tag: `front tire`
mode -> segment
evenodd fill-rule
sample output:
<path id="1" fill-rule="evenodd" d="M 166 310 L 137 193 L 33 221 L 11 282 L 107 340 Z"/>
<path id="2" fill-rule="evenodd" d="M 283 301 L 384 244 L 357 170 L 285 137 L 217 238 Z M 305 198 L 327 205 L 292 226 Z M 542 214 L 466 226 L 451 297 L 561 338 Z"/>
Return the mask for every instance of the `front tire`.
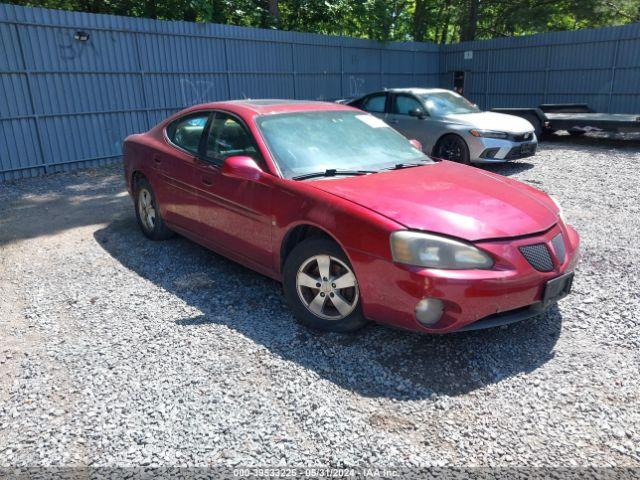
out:
<path id="1" fill-rule="evenodd" d="M 154 192 L 148 181 L 144 178 L 139 178 L 136 183 L 135 196 L 135 207 L 137 222 L 143 233 L 149 238 L 153 240 L 164 240 L 173 236 L 173 232 L 167 227 L 161 215 L 160 209 Z"/>
<path id="2" fill-rule="evenodd" d="M 434 155 L 435 157 L 460 163 L 468 165 L 470 164 L 470 155 L 468 147 L 465 141 L 457 135 L 449 134 L 441 138 L 437 143 L 434 149 Z"/>
<path id="3" fill-rule="evenodd" d="M 367 322 L 362 313 L 359 286 L 352 267 L 343 251 L 336 243 L 329 239 L 321 237 L 314 237 L 306 240 L 296 246 L 286 259 L 283 271 L 283 284 L 285 296 L 290 307 L 297 320 L 302 324 L 313 329 L 332 332 L 350 332 L 361 329 Z"/>

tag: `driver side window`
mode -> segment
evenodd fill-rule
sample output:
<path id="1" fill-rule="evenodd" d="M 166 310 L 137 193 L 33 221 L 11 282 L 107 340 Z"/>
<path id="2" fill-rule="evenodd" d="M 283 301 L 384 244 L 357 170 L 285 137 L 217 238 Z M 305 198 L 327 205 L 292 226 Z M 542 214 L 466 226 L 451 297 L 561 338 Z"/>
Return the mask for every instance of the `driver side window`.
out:
<path id="1" fill-rule="evenodd" d="M 222 163 L 228 156 L 243 155 L 251 157 L 257 160 L 257 151 L 252 136 L 241 123 L 232 116 L 222 113 L 215 113 L 209 132 L 206 144 L 206 157 L 218 163 Z"/>
<path id="2" fill-rule="evenodd" d="M 419 101 L 413 97 L 406 95 L 398 95 L 395 97 L 394 108 L 394 113 L 404 115 L 409 115 L 412 110 L 416 109 L 425 110 L 423 105 Z"/>

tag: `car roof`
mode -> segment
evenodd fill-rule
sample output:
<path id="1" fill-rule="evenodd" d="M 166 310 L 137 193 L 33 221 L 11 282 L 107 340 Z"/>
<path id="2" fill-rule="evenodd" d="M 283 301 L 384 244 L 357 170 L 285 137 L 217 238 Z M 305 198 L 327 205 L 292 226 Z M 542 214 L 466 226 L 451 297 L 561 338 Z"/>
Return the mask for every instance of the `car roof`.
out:
<path id="1" fill-rule="evenodd" d="M 355 110 L 348 106 L 331 102 L 282 99 L 245 99 L 208 103 L 195 106 L 194 109 L 222 109 L 238 113 L 263 115 L 307 111 L 338 110 Z"/>
<path id="2" fill-rule="evenodd" d="M 404 92 L 418 94 L 440 93 L 441 92 L 451 92 L 451 90 L 439 88 L 426 88 L 408 87 L 406 88 L 395 88 L 387 89 L 387 91 L 398 92 Z"/>

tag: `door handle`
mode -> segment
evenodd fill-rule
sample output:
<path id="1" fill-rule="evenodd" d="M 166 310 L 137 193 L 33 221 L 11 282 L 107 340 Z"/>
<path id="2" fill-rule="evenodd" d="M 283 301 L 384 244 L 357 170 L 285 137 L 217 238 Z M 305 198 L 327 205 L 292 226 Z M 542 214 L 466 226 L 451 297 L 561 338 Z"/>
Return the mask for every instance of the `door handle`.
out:
<path id="1" fill-rule="evenodd" d="M 393 119 L 392 119 L 388 121 L 388 123 L 393 124 L 398 124 L 399 122 L 399 120 Z"/>
<path id="2" fill-rule="evenodd" d="M 202 182 L 204 185 L 211 186 L 213 185 L 213 183 L 211 179 L 207 177 L 202 177 Z"/>
<path id="3" fill-rule="evenodd" d="M 160 163 L 161 165 L 161 160 L 158 156 L 154 156 L 153 159 L 154 162 L 159 165 Z"/>

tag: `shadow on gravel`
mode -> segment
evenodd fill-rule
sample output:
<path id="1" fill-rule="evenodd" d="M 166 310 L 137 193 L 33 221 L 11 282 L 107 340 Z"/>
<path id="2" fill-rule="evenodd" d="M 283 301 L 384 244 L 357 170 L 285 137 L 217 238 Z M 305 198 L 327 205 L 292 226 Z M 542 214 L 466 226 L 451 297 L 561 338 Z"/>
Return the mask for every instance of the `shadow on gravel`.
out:
<path id="1" fill-rule="evenodd" d="M 188 318 L 175 318 L 175 329 L 207 329 L 216 324 L 225 325 L 268 349 L 274 354 L 315 372 L 323 378 L 341 387 L 369 397 L 382 397 L 406 400 L 426 398 L 435 394 L 452 396 L 464 394 L 513 376 L 533 371 L 553 358 L 553 350 L 560 333 L 562 317 L 559 309 L 553 309 L 545 316 L 498 329 L 437 336 L 420 335 L 372 325 L 352 335 L 318 334 L 296 324 L 285 303 L 279 284 L 182 238 L 161 242 L 151 242 L 141 234 L 132 215 L 128 215 L 95 232 L 95 239 L 110 255 L 124 266 L 199 310 L 201 314 Z M 197 352 L 185 352 L 184 362 L 198 361 Z"/>
<path id="2" fill-rule="evenodd" d="M 78 227 L 112 221 L 114 214 L 132 202 L 126 193 L 123 177 L 119 165 L 104 168 L 16 181 L 0 183 L 0 247 L 21 240 L 56 234 L 66 230 Z"/>
<path id="3" fill-rule="evenodd" d="M 525 161 L 516 161 L 512 162 L 498 164 L 484 164 L 479 167 L 483 169 L 499 175 L 508 176 L 515 175 L 522 172 L 533 168 L 534 165 Z"/>

